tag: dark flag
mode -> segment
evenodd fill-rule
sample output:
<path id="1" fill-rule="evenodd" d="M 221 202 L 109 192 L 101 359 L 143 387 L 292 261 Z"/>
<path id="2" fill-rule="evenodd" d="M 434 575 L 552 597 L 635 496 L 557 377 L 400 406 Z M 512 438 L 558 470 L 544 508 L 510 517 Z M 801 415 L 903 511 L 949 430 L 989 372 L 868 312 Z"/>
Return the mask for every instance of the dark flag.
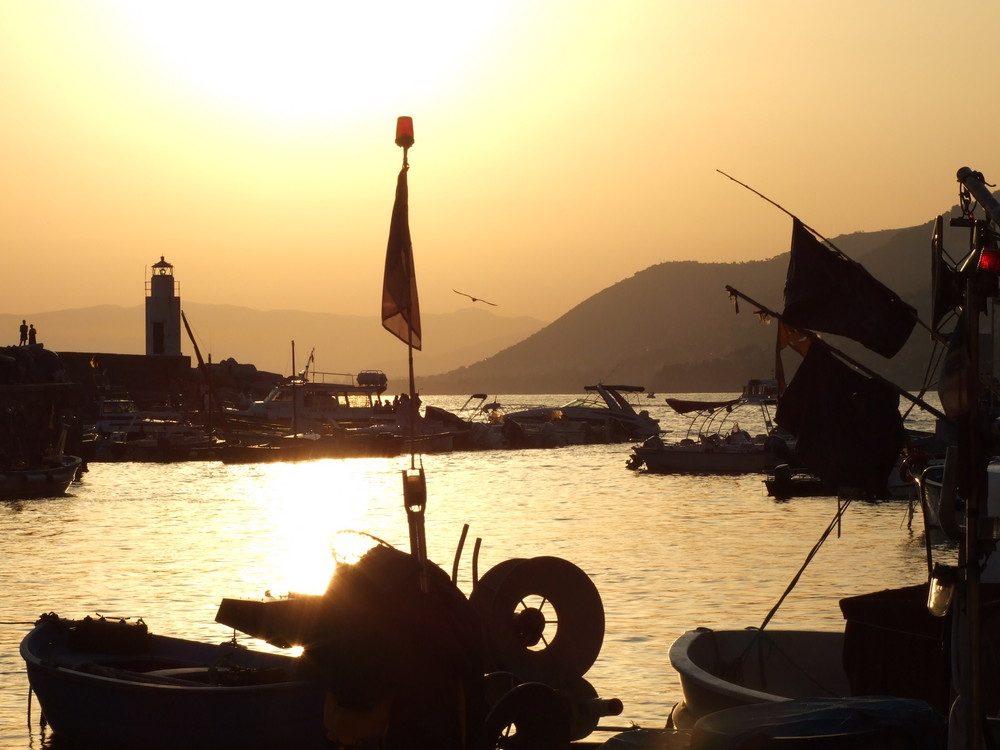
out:
<path id="1" fill-rule="evenodd" d="M 814 341 L 787 388 L 780 398 L 775 416 L 776 422 L 796 437 L 794 451 L 800 462 L 821 479 L 836 486 L 861 488 L 879 494 L 885 492 L 887 480 L 901 453 L 905 437 L 903 421 L 899 411 L 899 394 L 891 385 L 863 376 L 836 357 L 822 341 Z"/>
<path id="2" fill-rule="evenodd" d="M 818 331 L 845 336 L 886 357 L 893 357 L 906 342 L 916 322 L 916 310 L 901 300 L 894 292 L 873 277 L 859 264 L 827 248 L 794 217 L 790 259 L 785 283 L 783 321 L 792 327 Z"/>
<path id="3" fill-rule="evenodd" d="M 408 223 L 408 199 L 407 174 L 408 169 L 405 165 L 399 174 L 392 214 L 385 263 L 381 317 L 384 328 L 415 349 L 421 349 L 421 328 L 412 245 Z"/>

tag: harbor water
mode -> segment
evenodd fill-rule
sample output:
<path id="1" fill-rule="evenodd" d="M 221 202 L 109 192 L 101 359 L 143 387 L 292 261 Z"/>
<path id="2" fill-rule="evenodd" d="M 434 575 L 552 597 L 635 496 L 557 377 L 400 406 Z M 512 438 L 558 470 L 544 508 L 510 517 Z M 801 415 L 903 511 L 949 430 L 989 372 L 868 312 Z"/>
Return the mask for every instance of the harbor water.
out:
<path id="1" fill-rule="evenodd" d="M 628 443 L 544 449 L 435 454 L 420 458 L 427 477 L 426 538 L 429 557 L 451 574 L 464 525 L 469 531 L 458 566 L 458 586 L 467 593 L 472 589 L 474 540 L 481 539 L 476 565 L 480 576 L 502 560 L 548 555 L 568 559 L 592 577 L 603 599 L 607 628 L 600 656 L 585 677 L 602 697 L 622 699 L 624 713 L 607 721 L 620 726 L 662 727 L 681 694 L 667 656 L 671 643 L 688 629 L 758 627 L 792 580 L 838 510 L 835 497 L 808 497 L 779 502 L 767 496 L 761 475 L 727 476 L 654 475 L 627 470 Z M 334 564 L 331 547 L 339 530 L 364 531 L 408 551 L 409 535 L 402 499 L 402 472 L 411 462 L 404 458 L 321 460 L 290 464 L 225 465 L 220 462 L 158 463 L 96 463 L 64 497 L 0 503 L 0 750 L 33 750 L 50 746 L 51 736 L 39 728 L 40 709 L 30 693 L 18 645 L 39 615 L 52 611 L 69 618 L 96 614 L 144 619 L 152 632 L 215 642 L 231 639 L 233 631 L 213 621 L 222 597 L 261 597 L 266 592 L 322 592 Z M 927 580 L 919 511 L 910 524 L 905 498 L 875 503 L 854 502 L 769 624 L 771 628 L 843 629 L 839 597 Z M 675 439 L 683 436 L 688 419 L 672 413 L 660 396 L 643 405 Z M 424 401 L 455 410 L 465 398 L 427 397 Z M 933 420 L 918 413 L 907 425 L 930 430 Z M 557 404 L 571 397 L 538 396 L 534 402 Z M 241 641 L 258 648 L 261 643 L 240 635 Z"/>

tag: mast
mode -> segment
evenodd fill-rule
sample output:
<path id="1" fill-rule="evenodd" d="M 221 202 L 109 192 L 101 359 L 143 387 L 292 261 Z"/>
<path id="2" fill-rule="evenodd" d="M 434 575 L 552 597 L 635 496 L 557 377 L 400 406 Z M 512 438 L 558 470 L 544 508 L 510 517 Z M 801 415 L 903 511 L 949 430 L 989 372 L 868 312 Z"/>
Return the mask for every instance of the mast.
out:
<path id="1" fill-rule="evenodd" d="M 981 571 L 992 549 L 984 544 L 982 532 L 989 528 L 987 467 L 991 451 L 987 435 L 989 415 L 983 408 L 981 393 L 980 315 L 986 310 L 987 300 L 997 294 L 997 273 L 1000 269 L 997 247 L 998 235 L 987 225 L 1000 223 L 1000 204 L 991 193 L 982 174 L 964 166 L 958 170 L 957 178 L 964 188 L 985 210 L 988 218 L 985 222 L 972 220 L 971 210 L 965 210 L 968 195 L 962 196 L 963 214 L 961 225 L 971 226 L 973 251 L 967 266 L 972 271 L 966 278 L 964 307 L 965 343 L 972 377 L 967 379 L 966 408 L 958 419 L 959 476 L 966 480 L 966 528 L 959 563 L 964 575 L 962 579 L 966 621 L 961 634 L 967 640 L 964 652 L 957 655 L 966 679 L 959 688 L 965 690 L 965 714 L 968 748 L 979 750 L 986 726 L 981 659 L 982 643 L 982 604 Z"/>
<path id="2" fill-rule="evenodd" d="M 224 432 L 228 437 L 228 425 L 221 402 L 215 391 L 210 374 L 200 352 L 200 350 L 183 311 L 180 311 L 182 321 L 194 348 L 199 368 L 208 389 L 210 400 L 210 404 L 217 410 L 219 417 L 219 422 Z"/>

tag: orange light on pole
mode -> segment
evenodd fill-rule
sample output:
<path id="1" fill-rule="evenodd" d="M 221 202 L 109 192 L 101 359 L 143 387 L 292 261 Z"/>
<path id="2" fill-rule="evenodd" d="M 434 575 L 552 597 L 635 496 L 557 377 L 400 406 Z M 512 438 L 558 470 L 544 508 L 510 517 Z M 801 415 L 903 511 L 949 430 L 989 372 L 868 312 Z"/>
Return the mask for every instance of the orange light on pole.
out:
<path id="1" fill-rule="evenodd" d="M 399 116 L 397 120 L 395 142 L 397 146 L 407 149 L 413 145 L 414 141 L 413 119 L 408 116 Z"/>

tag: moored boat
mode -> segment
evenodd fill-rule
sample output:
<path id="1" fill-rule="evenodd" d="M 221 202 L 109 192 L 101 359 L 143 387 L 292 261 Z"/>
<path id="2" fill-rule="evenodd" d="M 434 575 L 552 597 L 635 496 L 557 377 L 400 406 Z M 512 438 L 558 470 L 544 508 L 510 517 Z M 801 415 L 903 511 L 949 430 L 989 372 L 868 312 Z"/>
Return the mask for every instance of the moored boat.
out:
<path id="1" fill-rule="evenodd" d="M 586 396 L 572 400 L 558 407 L 538 407 L 505 413 L 503 417 L 504 433 L 512 447 L 582 444 L 640 441 L 659 433 L 659 422 L 650 416 L 647 410 L 637 408 L 636 398 L 645 391 L 644 387 L 631 385 L 600 384 L 585 386 Z"/>
<path id="2" fill-rule="evenodd" d="M 388 382 L 384 372 L 366 369 L 355 376 L 349 374 L 305 371 L 275 386 L 263 400 L 255 401 L 243 409 L 225 409 L 225 420 L 235 426 L 241 423 L 279 425 L 298 431 L 337 424 L 347 427 L 364 427 L 379 423 L 396 421 L 396 410 L 391 403 L 383 403 L 381 397 L 387 388 Z"/>
<path id="3" fill-rule="evenodd" d="M 794 439 L 773 423 L 771 411 L 777 402 L 777 381 L 750 380 L 739 397 L 718 401 L 709 401 L 666 398 L 668 404 L 677 414 L 693 414 L 685 437 L 675 441 L 665 441 L 662 433 L 651 436 L 640 445 L 634 446 L 626 467 L 632 469 L 644 469 L 651 473 L 705 473 L 734 474 L 759 473 L 792 459 Z"/>
<path id="4" fill-rule="evenodd" d="M 25 662 L 30 684 L 49 725 L 60 737 L 108 748 L 144 748 L 150 750 L 245 748 L 264 750 L 292 747 L 320 749 L 326 746 L 322 717 L 323 693 L 318 686 L 297 676 L 298 662 L 294 657 L 248 649 L 233 642 L 210 644 L 152 634 L 141 619 L 134 622 L 102 618 L 65 619 L 51 613 L 42 616 L 21 642 L 20 653 Z"/>
<path id="5" fill-rule="evenodd" d="M 54 496 L 64 494 L 72 483 L 78 479 L 83 467 L 82 458 L 75 456 L 59 454 L 44 457 L 38 461 L 38 465 L 0 469 L 0 499 L 17 499 Z"/>
<path id="6" fill-rule="evenodd" d="M 839 604 L 846 623 L 842 631 L 767 629 L 717 630 L 700 627 L 682 634 L 670 647 L 669 659 L 680 680 L 683 698 L 671 714 L 674 725 L 690 728 L 701 718 L 728 709 L 806 699 L 848 699 L 875 695 L 922 701 L 943 717 L 950 710 L 949 663 L 944 641 L 946 622 L 927 611 L 927 586 L 922 584 L 843 598 Z M 991 644 L 999 641 L 1000 630 L 993 629 L 989 636 Z M 990 601 L 997 602 L 995 589 L 990 589 Z"/>

